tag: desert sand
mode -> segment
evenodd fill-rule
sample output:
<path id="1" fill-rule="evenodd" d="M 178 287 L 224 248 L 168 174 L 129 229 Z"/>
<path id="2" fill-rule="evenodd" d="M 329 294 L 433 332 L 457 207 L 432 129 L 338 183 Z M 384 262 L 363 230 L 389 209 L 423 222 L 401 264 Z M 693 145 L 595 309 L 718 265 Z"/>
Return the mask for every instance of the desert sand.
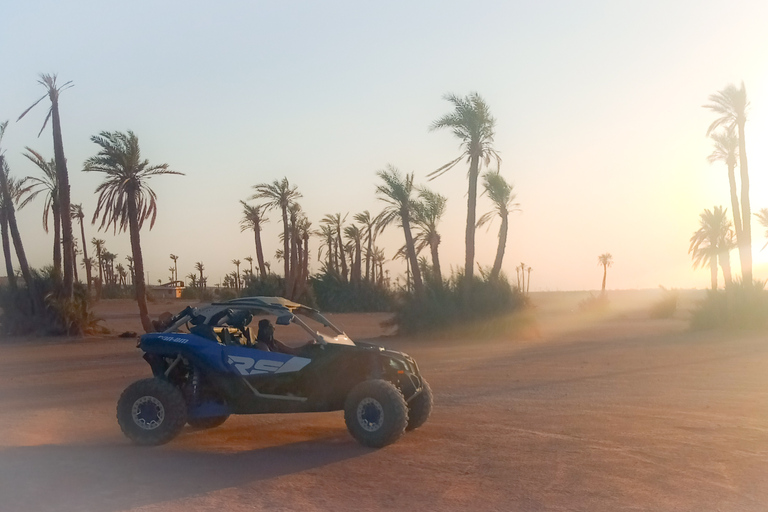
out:
<path id="1" fill-rule="evenodd" d="M 343 510 L 500 511 L 766 511 L 768 506 L 768 338 L 758 333 L 690 332 L 685 311 L 695 297 L 686 296 L 675 318 L 651 320 L 646 311 L 658 292 L 611 292 L 611 308 L 603 314 L 583 314 L 576 306 L 584 293 L 532 293 L 536 328 L 522 335 L 500 332 L 488 339 L 421 339 L 392 336 L 392 329 L 379 326 L 386 314 L 331 315 L 355 339 L 371 339 L 414 355 L 435 393 L 435 408 L 429 422 L 392 445 L 376 451 L 359 446 L 347 433 L 341 413 L 231 417 L 222 427 L 206 431 L 186 430 L 168 445 L 152 448 L 133 447 L 123 436 L 115 420 L 115 403 L 123 388 L 133 381 L 151 375 L 132 339 L 117 338 L 114 334 L 140 328 L 133 303 L 104 301 L 97 308 L 113 335 L 65 340 L 24 339 L 0 342 L 0 511 L 233 511 L 272 510 L 309 511 Z M 151 304 L 153 314 L 181 309 L 185 303 Z"/>

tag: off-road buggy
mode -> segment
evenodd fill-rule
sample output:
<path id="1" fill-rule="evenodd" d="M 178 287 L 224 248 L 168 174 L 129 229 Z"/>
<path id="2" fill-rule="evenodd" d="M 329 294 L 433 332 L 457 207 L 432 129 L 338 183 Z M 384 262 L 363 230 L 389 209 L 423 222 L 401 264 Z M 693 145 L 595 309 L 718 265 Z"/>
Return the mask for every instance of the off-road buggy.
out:
<path id="1" fill-rule="evenodd" d="M 348 431 L 364 446 L 382 447 L 396 441 L 408 430 L 416 429 L 428 419 L 432 406 L 432 394 L 415 361 L 408 355 L 368 343 L 354 342 L 316 310 L 278 297 L 248 297 L 198 308 L 188 307 L 158 326 L 161 332 L 142 335 L 138 344 L 155 377 L 137 381 L 126 388 L 117 402 L 117 420 L 124 434 L 139 445 L 165 444 L 179 434 L 186 423 L 195 428 L 212 428 L 220 425 L 232 414 L 289 413 L 343 410 Z M 250 326 L 259 317 L 275 317 L 277 326 L 298 325 L 312 337 L 311 342 L 290 354 L 270 350 L 255 339 Z M 185 325 L 189 333 L 179 331 Z"/>

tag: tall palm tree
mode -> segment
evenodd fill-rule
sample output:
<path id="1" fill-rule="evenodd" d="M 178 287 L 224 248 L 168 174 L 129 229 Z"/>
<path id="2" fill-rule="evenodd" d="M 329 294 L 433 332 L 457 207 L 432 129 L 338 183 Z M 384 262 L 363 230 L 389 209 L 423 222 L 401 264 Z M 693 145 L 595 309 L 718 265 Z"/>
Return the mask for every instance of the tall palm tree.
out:
<path id="1" fill-rule="evenodd" d="M 738 138 L 738 152 L 741 187 L 741 226 L 742 238 L 738 240 L 743 282 L 747 285 L 752 285 L 752 267 L 751 216 L 751 207 L 749 195 L 749 180 L 748 165 L 745 141 L 745 126 L 749 104 L 744 83 L 742 81 L 740 89 L 731 83 L 722 90 L 709 96 L 710 103 L 703 106 L 720 116 L 707 129 L 707 137 L 720 126 L 737 132 Z"/>
<path id="2" fill-rule="evenodd" d="M 177 261 L 179 257 L 178 255 L 170 254 L 170 259 L 172 259 L 174 263 L 174 265 L 172 275 L 172 281 L 178 281 L 178 272 Z"/>
<path id="3" fill-rule="evenodd" d="M 602 265 L 604 270 L 604 276 L 603 274 L 601 293 L 604 294 L 605 290 L 607 274 L 607 268 L 613 265 L 613 258 L 611 253 L 602 253 L 598 258 L 598 265 Z M 523 267 L 522 271 L 524 272 L 525 268 Z M 523 283 L 523 289 L 525 286 Z"/>
<path id="4" fill-rule="evenodd" d="M 54 154 L 59 194 L 59 205 L 62 230 L 63 260 L 63 296 L 72 298 L 73 292 L 74 277 L 73 244 L 74 240 L 70 212 L 70 188 L 69 179 L 63 147 L 58 100 L 61 92 L 73 86 L 71 81 L 67 82 L 61 86 L 57 85 L 57 75 L 41 74 L 38 82 L 46 88 L 46 94 L 44 95 L 20 115 L 17 121 L 21 119 L 41 101 L 47 97 L 50 99 L 51 105 L 40 132 L 41 134 L 50 118 L 51 119 L 54 148 Z"/>
<path id="5" fill-rule="evenodd" d="M 416 232 L 414 239 L 417 254 L 421 252 L 426 246 L 430 247 L 433 274 L 435 282 L 438 286 L 442 286 L 442 276 L 438 248 L 441 241 L 441 237 L 437 230 L 437 226 L 446 210 L 447 198 L 425 188 L 419 188 L 419 201 L 414 203 L 414 214 L 413 221 Z"/>
<path id="6" fill-rule="evenodd" d="M 103 239 L 96 239 L 95 237 L 91 239 L 91 243 L 94 247 L 96 254 L 96 262 L 98 267 L 99 273 L 99 280 L 96 288 L 97 290 L 97 296 L 101 299 L 101 293 L 102 287 L 104 283 L 103 268 L 103 261 L 102 257 L 104 252 L 105 242 Z"/>
<path id="7" fill-rule="evenodd" d="M 239 259 L 233 259 L 232 262 L 236 267 L 235 280 L 235 286 L 238 291 L 240 288 L 240 273 L 239 269 L 241 262 Z"/>
<path id="8" fill-rule="evenodd" d="M 257 191 L 250 199 L 263 199 L 267 201 L 263 206 L 267 209 L 275 209 L 279 208 L 281 212 L 283 225 L 283 245 L 285 285 L 285 294 L 289 296 L 292 291 L 292 284 L 290 281 L 291 272 L 290 265 L 290 228 L 288 220 L 288 210 L 291 204 L 303 196 L 296 186 L 291 186 L 286 176 L 285 177 L 281 180 L 275 180 L 271 183 L 263 183 L 252 186 Z"/>
<path id="9" fill-rule="evenodd" d="M 327 259 L 325 264 L 325 273 L 337 275 L 336 261 L 335 256 L 336 252 L 335 248 L 336 240 L 336 233 L 331 225 L 321 223 L 321 224 L 318 230 L 313 233 L 322 239 L 322 241 L 318 248 L 318 260 L 322 260 L 324 249 L 327 255 Z"/>
<path id="10" fill-rule="evenodd" d="M 350 260 L 351 266 L 350 279 L 352 283 L 359 283 L 362 279 L 362 250 L 363 230 L 357 225 L 353 224 L 344 228 L 344 233 L 348 241 L 348 245 L 351 256 Z"/>
<path id="11" fill-rule="evenodd" d="M 253 276 L 253 258 L 250 256 L 248 256 L 243 259 L 248 262 L 250 266 L 250 270 L 248 271 L 251 276 Z M 244 273 L 246 272 L 244 269 Z"/>
<path id="12" fill-rule="evenodd" d="M 199 272 L 200 276 L 199 280 L 198 281 L 200 284 L 202 286 L 206 279 L 203 274 L 205 267 L 204 268 L 204 264 L 201 260 L 200 262 L 196 262 L 194 268 Z"/>
<path id="13" fill-rule="evenodd" d="M 88 256 L 87 249 L 87 243 L 84 231 L 84 213 L 82 208 L 82 204 L 71 204 L 71 216 L 79 221 L 83 247 L 83 259 L 86 272 L 87 286 L 88 293 L 90 294 L 91 290 L 91 283 L 92 279 L 91 274 L 91 260 Z"/>
<path id="14" fill-rule="evenodd" d="M 59 204 L 58 180 L 55 161 L 53 159 L 46 161 L 41 154 L 26 146 L 25 157 L 38 167 L 43 172 L 43 177 L 29 176 L 26 181 L 30 184 L 30 194 L 27 201 L 33 200 L 41 191 L 46 191 L 42 220 L 44 231 L 49 233 L 49 216 L 52 211 L 54 226 L 53 261 L 55 274 L 57 279 L 61 278 L 62 274 L 61 210 Z"/>
<path id="15" fill-rule="evenodd" d="M 734 248 L 732 224 L 727 217 L 727 210 L 719 206 L 712 210 L 706 209 L 700 215 L 700 227 L 692 236 L 690 240 L 689 252 L 692 256 L 694 269 L 701 265 L 708 264 L 710 268 L 712 289 L 717 290 L 717 266 L 720 261 L 727 287 L 731 284 L 730 267 L 728 253 Z"/>
<path id="16" fill-rule="evenodd" d="M 366 270 L 365 277 L 366 281 L 371 281 L 371 265 L 374 255 L 373 246 L 378 232 L 379 220 L 378 216 L 372 216 L 368 210 L 366 210 L 361 213 L 359 213 L 354 216 L 354 220 L 363 225 L 363 234 L 365 238 L 365 242 L 367 247 L 365 253 Z"/>
<path id="17" fill-rule="evenodd" d="M 241 200 L 240 202 L 243 207 L 243 216 L 240 223 L 241 231 L 252 230 L 254 233 L 254 238 L 256 249 L 256 253 L 260 277 L 262 280 L 266 278 L 267 273 L 263 251 L 262 241 L 260 235 L 262 223 L 269 221 L 264 213 L 266 208 L 262 205 L 252 206 Z"/>
<path id="18" fill-rule="evenodd" d="M 150 178 L 161 175 L 182 173 L 168 170 L 168 164 L 150 165 L 147 159 L 142 160 L 138 138 L 131 130 L 126 133 L 105 131 L 90 139 L 101 148 L 97 155 L 88 159 L 85 164 L 85 171 L 105 173 L 105 181 L 96 188 L 99 195 L 93 218 L 93 223 L 102 214 L 100 229 L 113 225 L 115 231 L 129 229 L 130 235 L 135 277 L 136 296 L 139 308 L 142 324 L 146 332 L 150 332 L 154 329 L 149 318 L 146 300 L 146 287 L 140 237 L 140 230 L 145 220 L 150 219 L 150 230 L 154 225 L 157 213 L 156 193 L 146 184 Z"/>
<path id="19" fill-rule="evenodd" d="M 501 159 L 493 147 L 495 122 L 485 101 L 475 92 L 463 98 L 452 94 L 445 95 L 445 99 L 453 104 L 454 110 L 438 119 L 431 125 L 431 130 L 446 128 L 451 130 L 455 136 L 461 140 L 462 154 L 428 175 L 431 180 L 443 174 L 455 166 L 465 157 L 469 163 L 468 181 L 467 220 L 465 234 L 466 253 L 465 258 L 465 277 L 471 282 L 474 271 L 477 183 L 481 167 L 489 164 L 494 159 L 499 167 Z"/>
<path id="20" fill-rule="evenodd" d="M 484 191 L 492 201 L 494 209 L 481 216 L 478 222 L 478 227 L 491 222 L 497 215 L 501 220 L 501 224 L 498 235 L 498 243 L 497 250 L 493 266 L 491 272 L 491 279 L 497 279 L 500 273 L 506 245 L 507 241 L 509 221 L 508 222 L 509 213 L 516 210 L 517 204 L 512 203 L 516 196 L 513 192 L 513 185 L 509 184 L 500 174 L 498 170 L 486 172 L 483 176 L 483 183 Z"/>
<path id="21" fill-rule="evenodd" d="M 413 277 L 414 289 L 417 295 L 423 295 L 423 285 L 410 224 L 413 208 L 413 173 L 403 176 L 394 166 L 388 165 L 386 170 L 377 171 L 377 176 L 384 182 L 376 186 L 376 192 L 380 200 L 387 204 L 381 215 L 381 227 L 387 226 L 395 221 L 399 221 L 404 233 L 407 256 Z"/>
<path id="22" fill-rule="evenodd" d="M 348 274 L 348 268 L 344 249 L 345 245 L 343 241 L 342 234 L 344 230 L 344 223 L 347 217 L 346 213 L 343 218 L 340 213 L 328 214 L 319 222 L 322 224 L 329 225 L 336 234 L 336 238 L 334 246 L 336 251 L 335 254 L 335 261 L 340 264 L 340 270 L 342 279 L 346 282 Z"/>
<path id="23" fill-rule="evenodd" d="M 714 151 L 708 157 L 708 162 L 713 163 L 719 161 L 723 162 L 727 165 L 734 228 L 737 240 L 743 239 L 741 215 L 735 176 L 735 169 L 738 159 L 738 148 L 739 142 L 737 137 L 734 132 L 733 127 L 728 127 L 724 131 L 718 132 L 714 132 L 710 135 L 714 142 Z"/>
<path id="24" fill-rule="evenodd" d="M 15 250 L 22 276 L 32 297 L 33 307 L 40 307 L 30 269 L 16 220 L 14 203 L 20 200 L 27 191 L 24 181 L 17 181 L 10 176 L 10 171 L 2 150 L 0 148 L 0 200 L 2 204 L 3 216 L 3 225 L 7 225 Z M 13 273 L 9 264 L 10 258 L 10 250 L 4 250 L 6 261 L 6 268 L 11 270 L 8 274 L 9 280 L 13 280 Z M 0 143 L 1 143 L 8 121 L 0 123 Z"/>

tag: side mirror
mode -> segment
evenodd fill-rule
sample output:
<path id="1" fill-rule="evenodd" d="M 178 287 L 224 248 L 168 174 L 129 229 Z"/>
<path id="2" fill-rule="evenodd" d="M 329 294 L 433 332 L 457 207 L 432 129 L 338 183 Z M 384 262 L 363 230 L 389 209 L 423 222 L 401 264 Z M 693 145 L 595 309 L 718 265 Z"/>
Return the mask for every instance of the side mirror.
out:
<path id="1" fill-rule="evenodd" d="M 285 315 L 284 315 L 277 317 L 276 322 L 277 325 L 287 326 L 290 325 L 293 315 L 289 314 Z"/>

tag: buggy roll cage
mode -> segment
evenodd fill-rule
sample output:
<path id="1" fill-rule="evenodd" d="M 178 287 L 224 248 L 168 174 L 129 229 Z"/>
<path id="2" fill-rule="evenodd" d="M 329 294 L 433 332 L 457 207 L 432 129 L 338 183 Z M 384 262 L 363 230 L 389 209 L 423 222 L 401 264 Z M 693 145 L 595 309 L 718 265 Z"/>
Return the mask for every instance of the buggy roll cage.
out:
<path id="1" fill-rule="evenodd" d="M 315 309 L 291 301 L 281 297 L 243 297 L 224 302 L 216 302 L 200 308 L 189 306 L 173 318 L 170 325 L 162 332 L 167 333 L 175 332 L 183 325 L 190 322 L 196 325 L 207 324 L 213 327 L 222 324 L 233 316 L 230 312 L 239 311 L 245 311 L 255 316 L 271 315 L 277 317 L 276 324 L 281 325 L 297 324 L 307 332 L 320 344 L 327 344 L 327 342 L 319 332 L 314 330 L 296 315 L 302 315 L 332 330 L 338 336 L 346 336 L 346 334 Z"/>

